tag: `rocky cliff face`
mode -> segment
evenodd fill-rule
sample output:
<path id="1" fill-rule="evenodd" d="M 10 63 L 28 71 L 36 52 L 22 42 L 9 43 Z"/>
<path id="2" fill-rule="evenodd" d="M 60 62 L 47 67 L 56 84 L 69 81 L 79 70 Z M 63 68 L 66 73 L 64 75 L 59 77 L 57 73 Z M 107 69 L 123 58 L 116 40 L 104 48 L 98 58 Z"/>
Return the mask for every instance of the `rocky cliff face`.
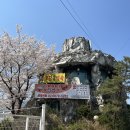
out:
<path id="1" fill-rule="evenodd" d="M 58 68 L 59 71 L 63 70 L 61 69 L 65 70 L 65 68 L 72 66 L 82 66 L 85 68 L 90 68 L 91 70 L 91 81 L 95 87 L 99 85 L 99 82 L 104 79 L 103 74 L 102 76 L 103 72 L 102 72 L 103 70 L 105 74 L 104 75 L 105 77 L 109 75 L 111 73 L 115 63 L 115 58 L 110 55 L 103 53 L 102 51 L 92 50 L 91 47 L 90 41 L 85 39 L 84 37 L 73 37 L 75 38 L 66 39 L 63 45 L 63 52 L 57 55 L 55 59 L 55 63 L 54 64 L 56 68 Z"/>
<path id="2" fill-rule="evenodd" d="M 85 39 L 84 37 L 72 37 L 74 38 L 66 39 L 63 45 L 63 52 L 69 52 L 84 51 L 90 51 L 91 45 L 90 41 Z"/>
<path id="3" fill-rule="evenodd" d="M 113 67 L 113 66 L 115 62 L 115 58 L 110 55 L 106 54 L 101 51 L 93 50 L 91 48 L 91 44 L 89 40 L 87 40 L 83 37 L 75 37 L 77 38 L 73 37 L 75 38 L 66 39 L 63 45 L 63 49 L 62 53 L 58 54 L 56 58 L 55 59 L 55 65 L 59 65 L 57 66 L 63 65 L 70 64 L 70 65 L 75 63 L 76 64 L 80 64 L 93 63 L 98 64 L 104 66 L 108 66 Z"/>
<path id="4" fill-rule="evenodd" d="M 91 104 L 92 109 L 101 109 L 101 106 L 103 106 L 103 99 L 101 95 L 100 94 L 97 98 L 95 94 L 95 93 L 100 85 L 106 78 L 111 76 L 113 72 L 114 65 L 116 61 L 115 60 L 111 55 L 106 54 L 99 50 L 92 50 L 91 46 L 91 42 L 83 37 L 73 37 L 69 39 L 66 39 L 63 45 L 63 51 L 56 56 L 55 59 L 53 66 L 55 67 L 51 68 L 52 73 L 65 73 L 66 80 L 65 83 L 67 85 L 72 84 L 81 85 L 83 89 L 79 92 L 81 97 L 85 92 L 83 91 L 88 91 L 83 87 L 85 86 L 90 88 L 90 99 L 81 99 L 83 98 L 75 99 L 59 99 L 61 98 L 53 99 L 43 99 L 45 98 L 38 100 L 42 103 L 45 102 L 59 111 L 64 121 L 68 121 L 72 119 L 76 114 L 76 109 L 82 105 L 85 104 L 85 105 L 89 104 L 90 105 Z"/>
<path id="5" fill-rule="evenodd" d="M 63 45 L 63 51 L 56 56 L 55 59 L 54 65 L 57 72 L 62 72 L 66 73 L 68 79 L 72 80 L 73 79 L 77 79 L 78 86 L 80 84 L 86 84 L 90 86 L 91 94 L 91 104 L 92 102 L 95 108 L 96 108 L 95 105 L 103 106 L 103 100 L 101 95 L 100 95 L 97 97 L 95 97 L 95 92 L 103 81 L 104 81 L 106 77 L 111 77 L 115 62 L 115 58 L 110 55 L 106 54 L 99 50 L 92 50 L 91 46 L 91 42 L 83 37 L 73 37 L 69 39 L 66 39 Z M 70 119 L 72 118 L 75 112 L 76 105 L 79 104 L 80 105 L 79 101 L 77 100 L 69 100 L 65 99 L 67 100 L 60 100 L 61 108 L 62 113 L 66 113 L 64 115 L 64 119 L 67 120 L 67 118 Z M 70 83 L 74 82 L 72 81 L 68 82 Z M 63 111 L 66 110 L 68 111 Z M 64 109 L 63 107 L 64 105 Z"/>

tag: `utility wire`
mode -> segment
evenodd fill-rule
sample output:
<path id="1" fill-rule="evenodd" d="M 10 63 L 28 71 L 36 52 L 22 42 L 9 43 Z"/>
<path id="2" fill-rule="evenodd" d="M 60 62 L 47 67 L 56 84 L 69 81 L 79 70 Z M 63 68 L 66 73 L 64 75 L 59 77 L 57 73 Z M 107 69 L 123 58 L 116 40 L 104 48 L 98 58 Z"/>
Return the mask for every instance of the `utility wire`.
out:
<path id="1" fill-rule="evenodd" d="M 69 5 L 74 13 L 80 21 L 81 23 L 89 34 L 91 39 L 91 38 L 95 40 L 93 42 L 96 41 L 92 34 L 90 33 L 89 29 L 86 26 L 70 2 L 69 2 L 69 0 L 66 0 Z M 98 44 L 97 45 L 100 50 L 101 48 Z M 97 42 L 96 42 L 97 43 Z"/>
<path id="2" fill-rule="evenodd" d="M 123 45 L 122 43 L 122 45 L 116 53 L 115 55 L 117 55 L 125 48 L 128 43 L 130 39 L 129 37 L 124 43 Z"/>
<path id="3" fill-rule="evenodd" d="M 70 4 L 69 0 L 66 0 L 69 5 L 70 6 L 72 10 L 80 21 L 84 27 L 88 32 L 93 39 L 94 39 L 93 35 L 91 34 L 86 26 L 76 11 L 73 7 L 71 3 Z M 116 53 L 117 56 L 122 50 L 123 49 L 125 48 L 128 43 L 128 42 L 130 39 L 130 38 L 126 40 L 124 44 L 122 44 L 122 45 Z"/>
<path id="4" fill-rule="evenodd" d="M 87 36 L 89 36 L 86 32 L 82 26 L 76 19 L 67 7 L 63 2 L 62 0 L 60 0 L 60 1 L 64 7 L 69 13 L 71 16 L 79 26 L 84 32 Z"/>
<path id="5" fill-rule="evenodd" d="M 82 23 L 84 26 L 85 27 L 85 29 L 83 27 L 73 15 L 70 10 L 67 7 L 62 0 L 59 1 L 62 3 L 63 6 L 68 12 L 74 20 L 82 30 L 89 37 L 90 37 L 89 34 L 85 31 L 88 30 L 87 27 L 83 24 L 83 22 Z M 75 12 L 75 14 L 79 19 L 81 21 L 80 18 L 70 3 L 70 2 L 67 3 L 71 6 L 72 10 Z M 100 48 L 100 46 L 96 44 L 95 44 L 97 47 Z M 85 30 L 86 29 L 86 30 Z"/>
<path id="6" fill-rule="evenodd" d="M 73 7 L 71 3 L 67 0 L 66 0 L 69 5 L 70 6 L 72 10 L 80 21 L 86 30 L 90 33 L 88 30 L 88 29 L 85 25 L 76 11 Z"/>

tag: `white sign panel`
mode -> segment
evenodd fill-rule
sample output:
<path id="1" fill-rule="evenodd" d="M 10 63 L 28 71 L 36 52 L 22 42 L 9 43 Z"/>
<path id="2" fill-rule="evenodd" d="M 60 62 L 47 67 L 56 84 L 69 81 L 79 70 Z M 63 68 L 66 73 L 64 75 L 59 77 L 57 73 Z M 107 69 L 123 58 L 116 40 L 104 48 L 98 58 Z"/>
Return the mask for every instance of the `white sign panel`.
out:
<path id="1" fill-rule="evenodd" d="M 90 99 L 90 92 L 89 85 L 74 85 L 58 84 L 36 84 L 35 87 L 35 98 L 57 98 L 72 99 Z"/>

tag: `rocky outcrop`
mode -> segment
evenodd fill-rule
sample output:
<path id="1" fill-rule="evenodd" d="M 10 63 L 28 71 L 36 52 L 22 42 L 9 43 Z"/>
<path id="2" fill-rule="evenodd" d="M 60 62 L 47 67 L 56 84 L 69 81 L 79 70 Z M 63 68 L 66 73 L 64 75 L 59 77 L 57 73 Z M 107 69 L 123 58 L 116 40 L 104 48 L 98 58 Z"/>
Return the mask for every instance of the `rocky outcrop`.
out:
<path id="1" fill-rule="evenodd" d="M 102 51 L 92 50 L 91 49 L 90 41 L 85 39 L 84 37 L 75 37 L 77 38 L 73 37 L 75 38 L 66 39 L 63 45 L 63 52 L 57 55 L 55 59 L 55 65 L 58 66 L 56 65 L 60 66 L 68 64 L 69 65 L 78 64 L 82 64 L 93 63 L 98 64 L 104 66 L 108 66 L 113 67 L 113 66 L 115 62 L 115 58 L 110 55 L 103 53 Z"/>
<path id="2" fill-rule="evenodd" d="M 96 97 L 95 92 L 103 81 L 109 76 L 112 75 L 113 67 L 114 69 L 115 59 L 110 55 L 106 54 L 99 50 L 92 50 L 91 46 L 91 42 L 83 37 L 73 37 L 69 39 L 66 39 L 63 45 L 63 51 L 56 56 L 54 61 L 53 68 L 51 68 L 54 74 L 55 73 L 65 73 L 66 77 L 66 83 L 64 84 L 71 84 L 82 85 L 87 85 L 90 89 L 90 100 L 85 99 L 81 100 L 80 98 L 78 99 L 53 99 L 53 101 L 49 100 L 48 102 L 54 102 L 54 100 L 56 100 L 57 108 L 59 108 L 61 113 L 64 120 L 65 121 L 71 120 L 75 115 L 76 108 L 81 105 L 90 101 L 92 102 L 90 103 L 94 106 L 93 108 L 95 109 L 99 107 L 99 109 L 102 109 L 103 103 L 103 99 L 101 95 L 97 96 Z M 84 94 L 84 89 L 82 89 L 82 90 Z"/>
<path id="3" fill-rule="evenodd" d="M 115 58 L 110 55 L 106 54 L 101 51 L 96 50 L 92 50 L 91 47 L 90 41 L 85 39 L 84 37 L 72 37 L 74 38 L 66 39 L 63 45 L 63 52 L 57 55 L 55 58 L 54 67 L 55 65 L 57 69 L 58 67 L 60 71 L 60 68 L 63 68 L 70 66 L 78 66 L 76 65 L 83 66 L 91 66 L 91 81 L 93 84 L 93 86 L 98 86 L 102 79 L 103 79 L 101 75 L 102 71 L 101 69 L 107 70 L 106 71 L 107 75 L 112 72 L 112 70 L 114 67 L 115 62 Z"/>

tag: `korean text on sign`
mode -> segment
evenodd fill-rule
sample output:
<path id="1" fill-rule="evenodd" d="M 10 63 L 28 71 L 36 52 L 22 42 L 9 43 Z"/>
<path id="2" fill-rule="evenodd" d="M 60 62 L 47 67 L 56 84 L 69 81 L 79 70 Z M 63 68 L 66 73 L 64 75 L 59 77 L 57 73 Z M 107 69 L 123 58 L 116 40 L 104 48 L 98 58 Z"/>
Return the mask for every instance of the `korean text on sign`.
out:
<path id="1" fill-rule="evenodd" d="M 44 83 L 65 83 L 65 73 L 58 73 L 54 74 L 45 74 L 43 78 Z"/>

